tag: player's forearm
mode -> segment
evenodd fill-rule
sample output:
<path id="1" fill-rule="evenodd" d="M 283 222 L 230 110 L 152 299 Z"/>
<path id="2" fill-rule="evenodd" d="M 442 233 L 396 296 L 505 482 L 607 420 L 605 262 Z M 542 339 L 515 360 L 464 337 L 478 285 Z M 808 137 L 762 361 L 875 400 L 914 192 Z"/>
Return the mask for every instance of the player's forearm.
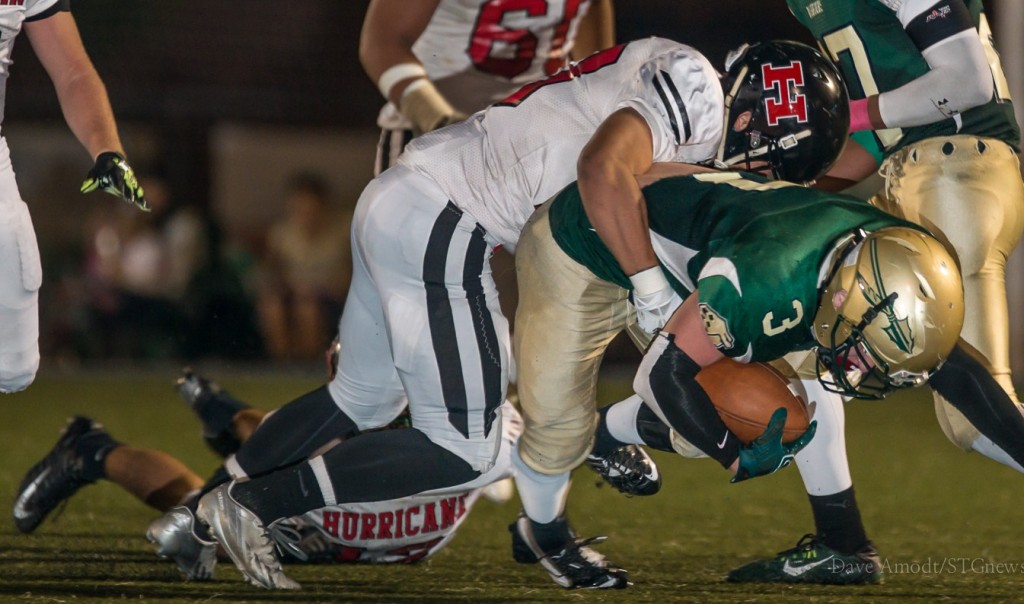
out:
<path id="1" fill-rule="evenodd" d="M 580 192 L 587 215 L 596 232 L 614 256 L 625 274 L 630 275 L 657 265 L 658 261 L 650 241 L 644 199 L 633 175 L 626 167 L 612 162 L 597 161 L 581 162 L 578 175 Z"/>
<path id="2" fill-rule="evenodd" d="M 118 134 L 115 120 L 105 88 L 97 73 L 91 66 L 79 68 L 76 72 L 54 82 L 62 111 L 68 126 L 93 159 L 105 151 L 113 151 L 123 154 L 123 148 Z"/>
<path id="3" fill-rule="evenodd" d="M 728 429 L 722 421 L 705 391 L 695 379 L 701 367 L 675 344 L 673 335 L 655 337 L 634 379 L 634 391 L 644 399 L 646 404 L 682 437 L 726 468 L 736 473 L 741 443 Z"/>
<path id="4" fill-rule="evenodd" d="M 970 29 L 925 51 L 924 55 L 929 64 L 930 71 L 900 88 L 880 94 L 878 98 L 878 108 L 881 119 L 885 127 L 911 127 L 935 122 L 963 112 L 986 102 L 992 97 L 993 83 L 984 52 L 976 33 Z"/>
<path id="5" fill-rule="evenodd" d="M 372 81 L 377 84 L 386 99 L 398 105 L 405 88 L 416 79 L 425 78 L 425 72 L 421 75 L 408 74 L 402 77 L 387 78 L 386 86 L 382 86 L 381 79 L 388 71 L 396 66 L 421 66 L 420 60 L 413 54 L 412 47 L 427 26 L 439 0 L 418 0 L 414 3 L 403 0 L 375 0 L 369 5 L 360 35 L 359 48 L 359 59 L 365 71 Z"/>

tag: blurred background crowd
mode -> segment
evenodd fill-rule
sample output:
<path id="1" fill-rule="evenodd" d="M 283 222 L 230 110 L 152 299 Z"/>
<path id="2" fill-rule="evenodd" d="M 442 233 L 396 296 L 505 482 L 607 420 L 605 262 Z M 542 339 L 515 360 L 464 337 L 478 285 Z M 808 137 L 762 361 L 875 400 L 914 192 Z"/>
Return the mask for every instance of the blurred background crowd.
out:
<path id="1" fill-rule="evenodd" d="M 72 8 L 88 52 L 107 87 L 125 145 L 154 209 L 147 215 L 105 196 L 81 197 L 76 187 L 91 163 L 64 124 L 49 81 L 26 43 L 15 47 L 4 128 L 23 197 L 30 206 L 42 251 L 46 283 L 41 292 L 41 350 L 47 365 L 102 359 L 193 359 L 204 357 L 302 362 L 322 356 L 345 300 L 351 264 L 348 234 L 352 206 L 371 175 L 377 137 L 375 117 L 383 101 L 357 60 L 358 37 L 367 1 L 307 0 L 285 4 L 271 0 L 220 1 L 180 0 L 73 0 Z M 689 0 L 614 0 L 618 41 L 659 34 L 693 45 L 721 66 L 727 51 L 745 41 L 785 38 L 814 43 L 780 0 L 735 0 L 703 3 Z M 1024 4 L 1016 0 L 985 2 L 1016 98 L 1022 99 Z M 1012 313 L 1021 309 L 1022 263 L 1013 261 L 1008 272 Z M 1024 343 L 1024 330 L 1013 338 Z"/>

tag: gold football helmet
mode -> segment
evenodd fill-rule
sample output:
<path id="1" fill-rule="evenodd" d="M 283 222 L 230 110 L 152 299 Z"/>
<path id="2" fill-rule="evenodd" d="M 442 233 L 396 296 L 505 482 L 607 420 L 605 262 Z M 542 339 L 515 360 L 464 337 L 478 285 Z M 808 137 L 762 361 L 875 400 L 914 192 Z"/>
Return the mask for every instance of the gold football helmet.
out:
<path id="1" fill-rule="evenodd" d="M 957 262 L 937 240 L 922 231 L 904 227 L 891 227 L 868 233 L 861 231 L 837 254 L 838 258 L 826 283 L 813 324 L 820 378 L 826 389 L 857 398 L 881 398 L 894 389 L 921 385 L 941 366 L 958 340 L 964 317 L 963 285 Z"/>

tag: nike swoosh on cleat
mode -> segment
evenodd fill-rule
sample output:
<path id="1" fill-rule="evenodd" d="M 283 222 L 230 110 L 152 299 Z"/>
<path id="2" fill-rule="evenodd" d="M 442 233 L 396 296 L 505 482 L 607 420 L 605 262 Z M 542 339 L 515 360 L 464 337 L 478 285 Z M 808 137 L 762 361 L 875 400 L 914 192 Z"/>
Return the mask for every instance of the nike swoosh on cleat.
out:
<path id="1" fill-rule="evenodd" d="M 16 504 L 13 510 L 13 514 L 17 519 L 22 520 L 27 518 L 33 513 L 25 509 L 25 502 L 32 497 L 38 489 L 39 485 L 49 473 L 50 469 L 49 467 L 43 470 L 36 478 L 32 480 L 29 484 L 21 493 L 18 497 Z"/>
<path id="2" fill-rule="evenodd" d="M 790 565 L 790 561 L 786 560 L 783 566 L 783 572 L 792 577 L 798 577 L 834 558 L 835 557 L 831 555 L 820 560 L 796 567 Z"/>

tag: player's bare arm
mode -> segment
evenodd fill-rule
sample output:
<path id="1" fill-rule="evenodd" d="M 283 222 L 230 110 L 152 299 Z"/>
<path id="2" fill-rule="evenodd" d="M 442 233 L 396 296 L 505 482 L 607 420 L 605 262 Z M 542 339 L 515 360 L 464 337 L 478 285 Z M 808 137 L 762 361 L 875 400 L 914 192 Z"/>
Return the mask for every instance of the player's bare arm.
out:
<path id="1" fill-rule="evenodd" d="M 867 151 L 864 147 L 851 137 L 847 142 L 839 158 L 826 174 L 815 182 L 814 187 L 823 190 L 837 192 L 844 190 L 867 178 L 878 169 L 878 163 L 872 154 Z"/>
<path id="2" fill-rule="evenodd" d="M 61 11 L 47 18 L 36 21 L 26 22 L 24 27 L 34 51 L 53 82 L 67 124 L 95 162 L 80 189 L 84 193 L 100 190 L 119 197 L 145 211 L 149 209 L 143 190 L 125 156 L 105 87 L 84 49 L 76 24 L 70 12 Z"/>
<path id="3" fill-rule="evenodd" d="M 427 76 L 427 72 L 412 50 L 413 45 L 426 28 L 440 0 L 426 0 L 414 2 L 404 2 L 400 0 L 373 0 L 368 9 L 360 36 L 359 57 L 364 69 L 386 99 L 394 104 L 412 123 L 418 133 L 426 132 L 463 118 L 436 89 Z"/>
<path id="4" fill-rule="evenodd" d="M 70 13 L 61 11 L 43 20 L 26 22 L 24 28 L 35 53 L 54 84 L 64 116 L 71 130 L 94 159 L 104 152 L 110 151 L 124 154 L 105 87 L 86 53 L 73 17 Z"/>
<path id="5" fill-rule="evenodd" d="M 599 235 L 609 248 L 626 274 L 631 275 L 645 269 L 657 266 L 658 261 L 650 241 L 643 197 L 635 176 L 645 172 L 653 165 L 652 138 L 649 126 L 637 112 L 631 109 L 620 109 L 607 118 L 598 129 L 582 151 L 577 166 L 579 187 L 587 215 Z"/>
<path id="6" fill-rule="evenodd" d="M 610 47 L 615 44 L 615 29 L 614 12 L 612 0 L 594 0 L 588 12 L 581 22 L 575 40 L 571 54 L 574 60 L 579 60 L 597 51 Z"/>

